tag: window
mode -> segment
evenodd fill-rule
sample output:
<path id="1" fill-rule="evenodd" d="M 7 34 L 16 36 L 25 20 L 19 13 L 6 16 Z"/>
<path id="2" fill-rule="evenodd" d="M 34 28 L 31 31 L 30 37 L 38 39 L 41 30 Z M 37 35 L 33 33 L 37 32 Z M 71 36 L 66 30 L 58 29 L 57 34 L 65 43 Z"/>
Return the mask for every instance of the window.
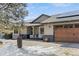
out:
<path id="1" fill-rule="evenodd" d="M 40 34 L 44 34 L 44 28 L 40 28 Z"/>
<path id="2" fill-rule="evenodd" d="M 79 28 L 79 24 L 75 24 L 75 28 Z"/>
<path id="3" fill-rule="evenodd" d="M 73 24 L 66 24 L 68 25 L 64 25 L 64 28 L 73 28 Z"/>
<path id="4" fill-rule="evenodd" d="M 56 25 L 55 28 L 63 28 L 63 25 Z"/>

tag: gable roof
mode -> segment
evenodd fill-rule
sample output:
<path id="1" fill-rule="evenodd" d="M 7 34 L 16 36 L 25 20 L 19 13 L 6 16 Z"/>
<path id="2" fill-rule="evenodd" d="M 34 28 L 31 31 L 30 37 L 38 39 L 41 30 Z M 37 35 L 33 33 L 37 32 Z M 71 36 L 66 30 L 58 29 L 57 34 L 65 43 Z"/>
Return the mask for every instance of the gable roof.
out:
<path id="1" fill-rule="evenodd" d="M 51 16 L 45 15 L 47 14 L 43 14 L 41 15 L 31 22 L 34 23 L 39 23 L 45 20 Z"/>
<path id="2" fill-rule="evenodd" d="M 68 21 L 79 20 L 79 10 L 75 11 L 74 11 L 63 13 L 51 16 L 51 17 L 46 20 L 40 23 L 44 23 L 57 22 Z"/>

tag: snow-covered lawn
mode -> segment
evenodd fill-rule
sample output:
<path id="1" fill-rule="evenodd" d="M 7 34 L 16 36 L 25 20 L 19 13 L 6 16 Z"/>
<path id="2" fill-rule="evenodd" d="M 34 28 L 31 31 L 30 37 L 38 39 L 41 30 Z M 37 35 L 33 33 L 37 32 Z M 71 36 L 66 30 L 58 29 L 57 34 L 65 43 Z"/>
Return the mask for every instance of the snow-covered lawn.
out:
<path id="1" fill-rule="evenodd" d="M 1 40 L 0 41 L 4 42 L 2 43 L 4 44 L 0 44 L 1 45 L 3 46 L 1 47 L 0 48 L 0 56 L 73 56 L 78 55 L 79 57 L 79 44 L 71 43 L 56 43 L 50 42 L 52 43 L 47 42 L 37 41 L 27 40 L 23 40 L 23 47 L 21 48 L 17 48 L 16 44 L 16 40 Z"/>

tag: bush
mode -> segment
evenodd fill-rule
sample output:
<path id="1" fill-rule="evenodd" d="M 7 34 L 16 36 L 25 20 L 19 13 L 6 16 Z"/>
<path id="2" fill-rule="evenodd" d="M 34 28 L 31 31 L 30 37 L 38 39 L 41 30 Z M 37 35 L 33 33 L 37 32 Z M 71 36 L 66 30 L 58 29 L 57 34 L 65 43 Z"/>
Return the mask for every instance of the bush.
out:
<path id="1" fill-rule="evenodd" d="M 8 34 L 6 33 L 4 36 L 5 39 L 12 39 L 12 33 Z"/>

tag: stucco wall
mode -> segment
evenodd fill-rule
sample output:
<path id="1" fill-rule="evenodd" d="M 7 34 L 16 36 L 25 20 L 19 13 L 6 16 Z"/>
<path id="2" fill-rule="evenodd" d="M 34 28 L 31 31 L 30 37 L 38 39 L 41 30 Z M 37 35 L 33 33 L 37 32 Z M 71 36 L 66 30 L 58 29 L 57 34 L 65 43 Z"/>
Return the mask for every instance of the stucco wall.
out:
<path id="1" fill-rule="evenodd" d="M 53 28 L 53 24 L 44 24 L 44 31 L 43 40 L 45 41 L 54 42 L 54 37 L 53 32 L 54 34 L 53 30 L 54 32 Z"/>
<path id="2" fill-rule="evenodd" d="M 53 35 L 53 25 L 51 24 L 44 24 L 44 35 Z"/>

